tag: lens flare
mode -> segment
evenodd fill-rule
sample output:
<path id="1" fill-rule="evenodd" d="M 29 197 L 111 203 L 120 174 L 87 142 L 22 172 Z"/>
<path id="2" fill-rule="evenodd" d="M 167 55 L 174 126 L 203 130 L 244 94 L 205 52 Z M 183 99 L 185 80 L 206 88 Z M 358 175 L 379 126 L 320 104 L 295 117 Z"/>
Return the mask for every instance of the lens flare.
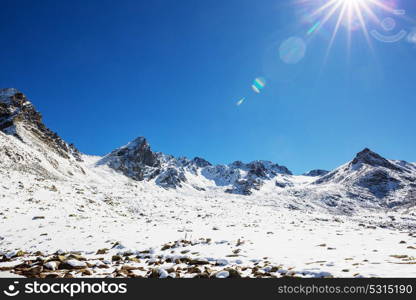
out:
<path id="1" fill-rule="evenodd" d="M 302 38 L 296 37 L 290 37 L 290 38 L 284 41 L 281 45 L 279 51 L 280 56 L 281 60 L 287 64 L 296 64 L 301 61 L 304 57 L 306 52 L 306 48 L 307 48 L 305 43 Z"/>
<path id="2" fill-rule="evenodd" d="M 416 28 L 415 28 L 408 34 L 407 39 L 407 41 L 412 44 L 416 44 Z"/>
<path id="3" fill-rule="evenodd" d="M 251 87 L 252 87 L 253 91 L 257 93 L 261 93 L 261 92 L 264 88 L 266 86 L 266 82 L 264 78 L 256 78 L 253 83 Z"/>
<path id="4" fill-rule="evenodd" d="M 236 104 L 238 106 L 239 106 L 244 103 L 244 102 L 246 98 L 244 97 L 240 99 Z"/>
<path id="5" fill-rule="evenodd" d="M 320 25 L 320 21 L 317 22 L 308 30 L 307 35 L 311 35 L 312 34 L 318 29 Z"/>

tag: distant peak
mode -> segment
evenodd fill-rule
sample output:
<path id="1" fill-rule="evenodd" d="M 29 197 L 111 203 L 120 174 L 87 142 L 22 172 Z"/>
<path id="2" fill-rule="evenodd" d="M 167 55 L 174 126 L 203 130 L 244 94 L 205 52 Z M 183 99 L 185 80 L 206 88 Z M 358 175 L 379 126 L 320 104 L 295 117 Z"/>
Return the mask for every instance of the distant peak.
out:
<path id="1" fill-rule="evenodd" d="M 139 137 L 135 139 L 127 144 L 125 147 L 130 148 L 139 148 L 143 146 L 149 146 L 149 145 L 145 137 Z"/>

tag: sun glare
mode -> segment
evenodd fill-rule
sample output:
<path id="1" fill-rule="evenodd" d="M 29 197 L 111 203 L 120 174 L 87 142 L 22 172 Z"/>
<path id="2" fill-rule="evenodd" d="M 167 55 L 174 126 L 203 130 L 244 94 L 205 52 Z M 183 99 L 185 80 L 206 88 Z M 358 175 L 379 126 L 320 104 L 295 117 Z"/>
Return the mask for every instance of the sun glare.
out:
<path id="1" fill-rule="evenodd" d="M 317 32 L 331 20 L 335 20 L 334 27 L 330 39 L 327 54 L 328 55 L 336 37 L 341 27 L 342 26 L 346 28 L 348 37 L 348 45 L 350 45 L 352 32 L 358 29 L 362 31 L 371 49 L 372 48 L 368 29 L 368 23 L 370 22 L 381 23 L 374 11 L 375 8 L 390 12 L 394 9 L 380 0 L 327 0 L 319 3 L 323 3 L 313 11 L 311 17 L 319 19 L 308 31 L 308 35 Z"/>

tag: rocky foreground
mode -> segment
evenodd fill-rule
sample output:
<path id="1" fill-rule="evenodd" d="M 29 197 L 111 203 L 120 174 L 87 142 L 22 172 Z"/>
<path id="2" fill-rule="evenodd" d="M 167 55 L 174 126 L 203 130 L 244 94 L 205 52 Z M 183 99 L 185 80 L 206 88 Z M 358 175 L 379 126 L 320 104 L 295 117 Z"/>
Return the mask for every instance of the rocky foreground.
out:
<path id="1" fill-rule="evenodd" d="M 233 245 L 228 244 L 232 250 L 224 259 L 204 258 L 197 252 L 192 252 L 191 247 L 225 243 L 225 241 L 213 242 L 209 239 L 201 239 L 196 241 L 181 240 L 165 244 L 159 249 L 149 249 L 141 251 L 122 250 L 124 246 L 117 242 L 113 244 L 110 249 L 106 248 L 100 249 L 95 252 L 84 252 L 75 251 L 67 252 L 61 251 L 48 255 L 38 251 L 34 253 L 27 253 L 22 250 L 15 252 L 0 255 L 0 272 L 6 272 L 13 276 L 33 278 L 77 278 L 81 277 L 104 278 L 270 278 L 293 277 L 307 277 L 330 278 L 334 277 L 331 273 L 320 271 L 316 272 L 293 268 L 286 268 L 281 264 L 272 263 L 267 256 L 260 259 L 243 260 L 239 259 L 241 250 L 240 246 L 244 245 L 246 241 L 239 240 Z M 405 255 L 390 255 L 391 264 L 400 265 L 416 265 L 416 257 Z M 344 261 L 351 261 L 351 267 L 368 264 L 378 264 L 365 260 L 353 263 L 354 258 L 345 258 Z M 343 269 L 347 277 L 364 277 L 360 274 L 349 269 Z M 321 267 L 327 266 L 327 260 L 309 262 L 309 264 Z M 314 246 L 330 251 L 336 249 L 324 244 Z M 400 241 L 407 249 L 416 250 L 416 246 L 407 246 L 407 241 Z M 415 238 L 411 232 L 408 238 Z"/>
<path id="2" fill-rule="evenodd" d="M 274 265 L 265 257 L 261 260 L 253 260 L 247 265 L 237 259 L 233 264 L 225 259 L 213 259 L 199 258 L 197 252 L 190 253 L 190 250 L 182 250 L 178 255 L 174 249 L 191 245 L 211 243 L 210 239 L 202 239 L 197 242 L 183 240 L 163 245 L 161 250 L 165 255 L 154 255 L 154 249 L 133 252 L 131 251 L 119 251 L 115 255 L 113 250 L 124 247 L 116 242 L 111 249 L 100 249 L 95 253 L 67 252 L 59 251 L 48 256 L 39 251 L 35 253 L 28 253 L 21 251 L 4 255 L 0 259 L 0 271 L 6 271 L 16 275 L 32 278 L 74 278 L 78 277 L 137 278 L 267 278 L 290 277 L 304 277 L 310 274 L 306 272 L 298 272 L 292 269 L 284 269 L 282 265 Z M 228 256 L 234 258 L 239 257 L 239 249 L 237 248 Z M 333 277 L 329 274 L 322 273 L 320 277 Z M 243 241 L 237 241 L 236 247 L 243 243 Z"/>

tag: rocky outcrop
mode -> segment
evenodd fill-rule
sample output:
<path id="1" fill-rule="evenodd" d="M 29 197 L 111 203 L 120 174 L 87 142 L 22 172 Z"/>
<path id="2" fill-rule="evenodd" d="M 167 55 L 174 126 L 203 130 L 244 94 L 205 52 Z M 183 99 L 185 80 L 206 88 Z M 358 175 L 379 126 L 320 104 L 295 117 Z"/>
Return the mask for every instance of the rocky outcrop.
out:
<path id="1" fill-rule="evenodd" d="M 127 176 L 135 180 L 140 181 L 147 179 L 154 179 L 160 172 L 161 163 L 158 155 L 152 152 L 145 138 L 139 137 L 125 146 L 117 149 L 112 152 L 99 161 L 97 165 L 107 165 L 111 168 L 122 173 Z"/>
<path id="2" fill-rule="evenodd" d="M 26 143 L 35 142 L 46 146 L 63 158 L 68 159 L 74 159 L 78 161 L 82 161 L 80 153 L 73 144 L 68 144 L 58 136 L 58 134 L 52 131 L 44 125 L 41 115 L 23 93 L 15 89 L 0 89 L 0 130 L 7 134 L 16 136 L 17 138 Z"/>

